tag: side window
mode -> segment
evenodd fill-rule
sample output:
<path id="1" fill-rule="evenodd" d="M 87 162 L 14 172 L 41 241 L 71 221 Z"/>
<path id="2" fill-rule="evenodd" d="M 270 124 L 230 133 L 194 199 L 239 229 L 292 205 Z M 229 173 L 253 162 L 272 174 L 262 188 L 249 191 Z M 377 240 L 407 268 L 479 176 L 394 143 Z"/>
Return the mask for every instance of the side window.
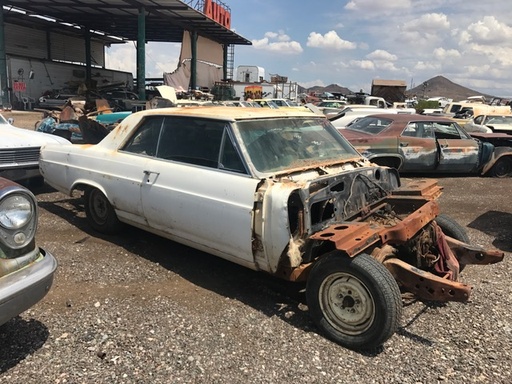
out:
<path id="1" fill-rule="evenodd" d="M 435 137 L 438 139 L 461 139 L 461 134 L 455 125 L 447 123 L 446 124 L 440 123 L 433 123 L 434 128 L 435 132 Z"/>
<path id="2" fill-rule="evenodd" d="M 226 122 L 211 120 L 182 117 L 166 117 L 165 119 L 157 154 L 159 158 L 214 168 L 226 169 L 238 172 L 245 172 L 245 168 L 241 159 L 230 139 L 225 127 Z"/>
<path id="3" fill-rule="evenodd" d="M 476 124 L 480 124 L 478 125 L 482 124 L 483 118 L 484 116 L 481 115 L 479 116 L 475 118 L 474 119 L 474 123 Z"/>
<path id="4" fill-rule="evenodd" d="M 415 137 L 417 136 L 417 124 L 413 122 L 411 123 L 409 123 L 405 128 L 402 133 L 402 136 Z"/>
<path id="5" fill-rule="evenodd" d="M 164 118 L 161 116 L 147 117 L 142 121 L 135 133 L 125 145 L 122 150 L 133 153 L 151 156 L 155 156 L 159 137 Z"/>
<path id="6" fill-rule="evenodd" d="M 217 168 L 224 123 L 193 118 L 168 116 L 165 119 L 157 156 L 164 159 Z"/>
<path id="7" fill-rule="evenodd" d="M 433 127 L 431 123 L 427 122 L 410 122 L 406 127 L 402 133 L 402 136 L 407 136 L 421 138 L 434 138 Z"/>

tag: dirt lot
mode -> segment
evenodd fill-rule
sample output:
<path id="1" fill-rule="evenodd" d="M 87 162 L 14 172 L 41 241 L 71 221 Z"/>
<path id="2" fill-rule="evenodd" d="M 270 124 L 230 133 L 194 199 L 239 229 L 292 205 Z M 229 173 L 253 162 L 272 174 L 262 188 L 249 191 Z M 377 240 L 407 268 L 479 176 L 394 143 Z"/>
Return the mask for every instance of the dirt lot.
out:
<path id="1" fill-rule="evenodd" d="M 472 299 L 468 304 L 452 303 L 442 305 L 414 300 L 404 300 L 404 314 L 399 332 L 388 341 L 382 350 L 372 353 L 359 353 L 347 350 L 323 338 L 309 318 L 301 286 L 286 283 L 130 227 L 121 236 L 104 236 L 92 231 L 86 222 L 80 199 L 69 197 L 47 188 L 36 190 L 40 211 L 38 243 L 59 259 L 59 268 L 52 290 L 43 301 L 0 329 L 0 383 L 245 383 L 249 382 L 342 383 L 348 382 L 381 383 L 509 383 L 512 379 L 512 286 L 512 263 L 508 253 L 512 251 L 512 209 L 510 201 L 511 179 L 493 179 L 476 177 L 440 178 L 444 193 L 440 199 L 442 210 L 466 227 L 473 243 L 501 249 L 507 253 L 505 262 L 490 266 L 468 266 L 461 279 L 474 286 Z M 29 127 L 32 122 L 23 114 L 14 113 L 15 125 Z"/>

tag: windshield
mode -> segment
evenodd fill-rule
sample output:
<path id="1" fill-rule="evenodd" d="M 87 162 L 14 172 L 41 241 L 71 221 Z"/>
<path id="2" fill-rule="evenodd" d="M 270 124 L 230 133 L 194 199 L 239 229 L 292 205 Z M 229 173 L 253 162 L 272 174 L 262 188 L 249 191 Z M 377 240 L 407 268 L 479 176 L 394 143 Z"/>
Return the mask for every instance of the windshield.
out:
<path id="1" fill-rule="evenodd" d="M 391 119 L 375 117 L 367 116 L 356 121 L 345 128 L 347 129 L 362 132 L 374 135 L 378 134 L 386 128 L 392 123 Z"/>
<path id="2" fill-rule="evenodd" d="M 295 117 L 291 118 L 279 118 L 238 121 L 234 128 L 238 131 L 252 163 L 258 172 L 265 173 L 282 171 L 298 167 L 305 167 L 321 165 L 330 162 L 351 158 L 359 155 L 353 148 L 325 118 L 318 117 Z"/>
<path id="3" fill-rule="evenodd" d="M 488 116 L 488 120 L 487 120 L 486 124 L 508 124 L 512 125 L 512 116 Z"/>

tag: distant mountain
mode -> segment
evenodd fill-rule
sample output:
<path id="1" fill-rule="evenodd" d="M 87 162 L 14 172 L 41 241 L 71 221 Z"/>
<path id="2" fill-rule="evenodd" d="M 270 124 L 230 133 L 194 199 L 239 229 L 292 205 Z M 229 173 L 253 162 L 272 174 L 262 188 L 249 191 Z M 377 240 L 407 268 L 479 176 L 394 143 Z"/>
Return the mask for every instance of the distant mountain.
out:
<path id="1" fill-rule="evenodd" d="M 483 95 L 490 101 L 494 96 L 482 93 L 462 86 L 457 84 L 442 76 L 437 76 L 425 81 L 417 87 L 407 90 L 406 93 L 408 97 L 416 96 L 420 98 L 436 97 L 441 96 L 453 99 L 454 101 L 458 101 L 466 99 L 470 96 Z M 343 94 L 351 94 L 356 93 L 349 89 L 336 84 L 332 84 L 326 87 L 316 86 L 306 89 L 299 86 L 299 93 L 303 92 L 307 93 L 316 92 L 320 93 L 325 92 L 340 92 Z"/>
<path id="2" fill-rule="evenodd" d="M 458 101 L 466 99 L 470 96 L 483 95 L 489 100 L 493 98 L 493 96 L 486 94 L 464 87 L 453 82 L 442 76 L 437 76 L 425 81 L 420 85 L 406 91 L 407 95 L 411 97 L 415 95 L 419 98 L 437 97 L 441 96 L 453 99 L 454 101 Z"/>
<path id="3" fill-rule="evenodd" d="M 333 93 L 331 92 L 338 92 L 344 94 L 344 95 L 348 94 L 352 94 L 355 92 L 353 92 L 349 89 L 345 87 L 340 86 L 336 84 L 332 84 L 325 87 L 317 86 L 312 87 L 307 89 L 300 87 L 299 88 L 299 93 L 303 92 L 306 93 L 311 93 L 316 92 L 320 93 L 327 92 Z"/>

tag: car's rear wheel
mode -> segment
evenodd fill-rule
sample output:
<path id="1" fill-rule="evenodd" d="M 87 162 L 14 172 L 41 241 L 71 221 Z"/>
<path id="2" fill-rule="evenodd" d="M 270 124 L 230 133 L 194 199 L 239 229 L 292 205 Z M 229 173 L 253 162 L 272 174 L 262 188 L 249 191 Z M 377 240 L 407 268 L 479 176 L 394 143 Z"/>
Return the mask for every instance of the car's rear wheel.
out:
<path id="1" fill-rule="evenodd" d="M 511 176 L 512 172 L 512 158 L 508 157 L 503 157 L 499 158 L 496 162 L 491 168 L 489 172 L 490 176 L 500 178 Z"/>
<path id="2" fill-rule="evenodd" d="M 100 232 L 110 234 L 117 233 L 120 229 L 122 225 L 117 216 L 113 207 L 106 196 L 99 189 L 91 187 L 85 190 L 85 200 L 84 205 L 87 219 L 91 226 L 96 230 Z"/>
<path id="3" fill-rule="evenodd" d="M 309 276 L 306 292 L 308 306 L 312 317 L 317 326 L 331 339 L 348 348 L 355 349 L 371 349 L 381 345 L 396 332 L 400 319 L 402 310 L 402 303 L 400 291 L 398 285 L 388 270 L 371 256 L 366 254 L 361 254 L 353 258 L 342 255 L 337 250 L 321 257 L 314 265 Z"/>

